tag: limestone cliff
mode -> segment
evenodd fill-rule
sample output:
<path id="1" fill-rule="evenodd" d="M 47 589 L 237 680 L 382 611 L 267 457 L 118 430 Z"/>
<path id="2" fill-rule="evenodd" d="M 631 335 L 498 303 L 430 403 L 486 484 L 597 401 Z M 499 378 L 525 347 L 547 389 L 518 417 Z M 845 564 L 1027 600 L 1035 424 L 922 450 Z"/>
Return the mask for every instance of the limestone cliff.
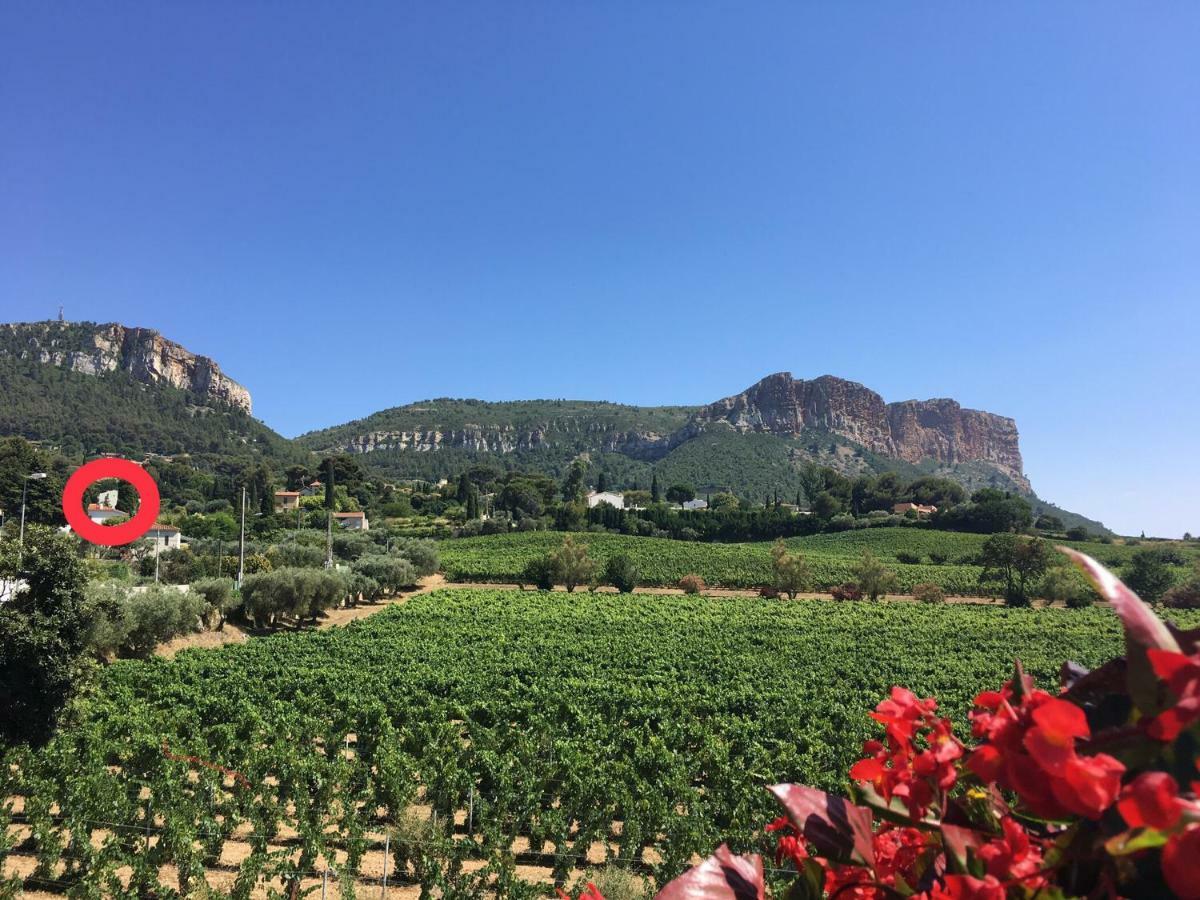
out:
<path id="1" fill-rule="evenodd" d="M 743 392 L 704 407 L 695 416 L 688 429 L 694 432 L 709 423 L 724 422 L 739 432 L 763 432 L 786 436 L 799 435 L 805 427 L 826 430 L 859 444 L 873 452 L 915 463 L 930 459 L 950 465 L 972 461 L 985 461 L 1013 479 L 1024 491 L 1031 489 L 1024 475 L 1016 425 L 1013 419 L 963 407 L 952 399 L 914 400 L 886 404 L 880 395 L 863 385 L 827 375 L 811 380 L 794 379 L 789 372 L 770 375 Z"/>
<path id="2" fill-rule="evenodd" d="M 212 359 L 194 354 L 151 329 L 131 328 L 119 324 L 41 322 L 0 325 L 0 354 L 57 366 L 88 375 L 120 371 L 143 383 L 166 383 L 194 395 L 203 403 L 225 404 L 251 412 L 251 398 L 247 389 L 224 374 Z"/>

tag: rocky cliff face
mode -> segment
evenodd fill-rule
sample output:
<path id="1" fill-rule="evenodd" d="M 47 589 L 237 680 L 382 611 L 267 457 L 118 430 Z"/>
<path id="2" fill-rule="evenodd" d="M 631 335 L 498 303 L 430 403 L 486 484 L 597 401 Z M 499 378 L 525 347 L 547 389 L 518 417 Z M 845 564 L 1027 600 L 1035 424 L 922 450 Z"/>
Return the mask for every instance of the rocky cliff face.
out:
<path id="1" fill-rule="evenodd" d="M 43 322 L 0 325 L 0 354 L 57 366 L 88 375 L 121 370 L 142 383 L 165 383 L 193 394 L 203 403 L 222 403 L 251 412 L 251 397 L 246 388 L 226 376 L 212 359 L 194 354 L 150 329 L 130 328 L 117 324 Z"/>
<path id="2" fill-rule="evenodd" d="M 404 450 L 422 452 L 432 452 L 444 449 L 454 449 L 505 454 L 521 450 L 537 450 L 565 441 L 585 439 L 598 450 L 622 453 L 633 456 L 652 455 L 663 447 L 667 436 L 653 432 L 613 430 L 595 426 L 580 428 L 575 424 L 548 421 L 540 425 L 527 428 L 467 425 L 461 428 L 369 431 L 353 436 L 339 448 L 352 453 L 367 453 L 379 450 Z"/>
<path id="3" fill-rule="evenodd" d="M 930 459 L 947 464 L 983 460 L 1009 476 L 1025 490 L 1031 489 L 1023 473 L 1016 423 L 1010 418 L 963 408 L 955 400 L 939 399 L 886 404 L 880 395 L 862 385 L 826 375 L 809 381 L 794 379 L 789 372 L 771 375 L 745 391 L 702 408 L 688 428 L 693 431 L 713 422 L 725 422 L 739 432 L 764 432 L 787 436 L 799 435 L 804 428 L 828 430 L 880 454 L 916 463 Z"/>

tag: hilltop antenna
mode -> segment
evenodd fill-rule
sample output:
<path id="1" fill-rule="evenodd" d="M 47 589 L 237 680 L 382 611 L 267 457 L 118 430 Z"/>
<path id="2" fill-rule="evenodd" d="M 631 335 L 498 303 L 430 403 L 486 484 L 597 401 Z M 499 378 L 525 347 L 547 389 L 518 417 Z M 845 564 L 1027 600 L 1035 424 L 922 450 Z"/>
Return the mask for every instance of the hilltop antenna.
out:
<path id="1" fill-rule="evenodd" d="M 60 323 L 64 322 L 64 308 L 62 304 L 60 304 L 59 309 L 58 316 L 58 320 Z"/>

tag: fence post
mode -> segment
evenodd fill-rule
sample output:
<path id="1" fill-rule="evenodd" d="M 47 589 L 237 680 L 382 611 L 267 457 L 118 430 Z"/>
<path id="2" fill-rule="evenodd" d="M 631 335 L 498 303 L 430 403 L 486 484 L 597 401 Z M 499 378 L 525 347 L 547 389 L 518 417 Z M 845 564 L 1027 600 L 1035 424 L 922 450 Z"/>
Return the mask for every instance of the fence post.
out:
<path id="1" fill-rule="evenodd" d="M 475 794 L 473 785 L 471 785 L 469 793 L 468 822 L 467 832 L 469 836 L 473 834 L 473 815 Z"/>
<path id="2" fill-rule="evenodd" d="M 382 896 L 383 900 L 386 900 L 387 894 L 388 872 L 388 864 L 390 853 L 390 831 L 385 832 L 385 842 L 383 867 Z"/>
<path id="3" fill-rule="evenodd" d="M 322 877 L 321 896 L 322 900 L 326 900 L 327 894 L 328 870 L 327 866 L 322 873 Z"/>

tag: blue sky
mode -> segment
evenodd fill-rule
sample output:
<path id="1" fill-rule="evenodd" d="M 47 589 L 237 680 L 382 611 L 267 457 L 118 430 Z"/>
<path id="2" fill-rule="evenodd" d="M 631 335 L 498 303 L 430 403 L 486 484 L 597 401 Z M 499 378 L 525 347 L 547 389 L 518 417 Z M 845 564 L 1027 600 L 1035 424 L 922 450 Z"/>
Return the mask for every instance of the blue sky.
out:
<path id="1" fill-rule="evenodd" d="M 925 4 L 406 3 L 7 4 L 0 11 L 0 303 L 3 320 L 49 319 L 63 303 L 68 317 L 149 326 L 208 356 L 251 389 L 259 417 L 288 436 L 428 396 L 591 398 L 636 403 L 703 403 L 739 391 L 769 372 L 832 373 L 868 384 L 890 400 L 944 396 L 1018 419 L 1027 471 L 1041 496 L 1135 534 L 1200 533 L 1200 480 L 1197 476 L 1200 291 L 1200 7 L 1192 3 Z"/>

